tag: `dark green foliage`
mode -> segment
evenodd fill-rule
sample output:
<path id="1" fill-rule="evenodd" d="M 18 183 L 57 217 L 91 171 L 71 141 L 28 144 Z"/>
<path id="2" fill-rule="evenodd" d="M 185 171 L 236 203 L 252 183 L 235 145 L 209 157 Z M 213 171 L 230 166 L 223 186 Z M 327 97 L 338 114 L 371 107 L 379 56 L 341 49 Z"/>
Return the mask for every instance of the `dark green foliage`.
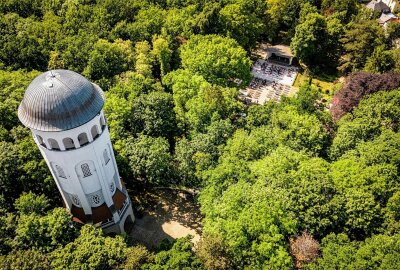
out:
<path id="1" fill-rule="evenodd" d="M 390 73 L 379 75 L 358 73 L 348 78 L 342 90 L 335 94 L 332 111 L 334 123 L 317 88 L 304 84 L 293 98 L 282 98 L 280 103 L 270 102 L 262 106 L 245 106 L 238 98 L 238 89 L 246 86 L 251 78 L 251 49 L 259 42 L 290 44 L 302 67 L 317 77 L 321 71 L 335 73 L 337 66 L 344 73 L 357 70 L 367 70 L 378 73 L 400 69 L 400 50 L 391 48 L 400 34 L 398 24 L 390 24 L 385 33 L 371 12 L 362 9 L 357 0 L 237 0 L 215 1 L 169 0 L 146 1 L 134 0 L 0 0 L 0 268 L 9 269 L 292 269 L 301 265 L 306 269 L 399 269 L 400 192 L 399 183 L 400 154 L 398 74 Z M 61 205 L 54 181 L 29 131 L 20 125 L 15 112 L 30 81 L 42 71 L 58 68 L 70 69 L 82 73 L 107 91 L 104 109 L 120 172 L 131 189 L 142 185 L 190 188 L 200 192 L 199 200 L 203 216 L 203 238 L 195 250 L 189 239 L 180 239 L 153 254 L 141 246 L 128 247 L 122 237 L 110 238 L 88 225 L 79 230 L 73 227 L 70 214 L 60 208 L 48 209 Z M 321 256 L 314 262 L 302 264 L 289 247 L 289 239 L 296 239 L 306 231 L 322 244 Z"/>
<path id="2" fill-rule="evenodd" d="M 13 239 L 15 235 L 15 228 L 16 216 L 10 213 L 6 213 L 5 209 L 0 209 L 0 263 L 1 261 L 1 256 L 6 254 L 11 251 L 13 243 Z"/>
<path id="3" fill-rule="evenodd" d="M 123 156 L 127 159 L 131 170 L 134 176 L 137 180 L 152 184 L 164 186 L 164 185 L 169 184 L 172 176 L 172 158 L 169 152 L 169 145 L 167 140 L 161 137 L 154 138 L 146 135 L 139 135 L 139 138 L 128 138 L 124 145 L 124 149 L 121 151 Z"/>
<path id="4" fill-rule="evenodd" d="M 146 135 L 157 137 L 164 137 L 170 140 L 177 134 L 177 130 L 176 121 L 173 103 L 172 95 L 168 93 L 158 92 L 153 92 L 149 94 L 139 96 L 133 100 L 131 115 L 129 119 L 130 125 L 130 129 L 134 134 L 143 132 Z"/>
<path id="5" fill-rule="evenodd" d="M 50 269 L 50 261 L 47 254 L 43 253 L 40 251 L 32 249 L 27 250 L 14 250 L 6 256 L 0 256 L 0 265 L 1 269 L 6 270 L 46 270 Z"/>
<path id="6" fill-rule="evenodd" d="M 215 165 L 220 154 L 222 146 L 224 145 L 226 141 L 231 135 L 233 131 L 233 127 L 229 120 L 219 121 L 211 123 L 211 125 L 207 127 L 207 133 L 199 133 L 194 135 L 191 140 L 183 139 L 177 142 L 175 150 L 175 157 L 178 164 L 178 171 L 184 185 L 194 187 L 199 186 L 199 179 L 202 172 Z"/>
<path id="7" fill-rule="evenodd" d="M 30 69 L 45 69 L 47 65 L 48 56 L 44 54 L 42 50 L 43 48 L 41 43 L 30 30 L 35 26 L 35 21 L 31 18 L 22 18 L 14 13 L 8 13 L 6 14 L 0 14 L 0 49 L 0 66 L 8 67 L 14 69 L 25 68 Z"/>
<path id="8" fill-rule="evenodd" d="M 71 214 L 62 208 L 55 208 L 44 216 L 40 216 L 36 214 L 22 215 L 19 218 L 16 230 L 15 244 L 18 248 L 23 249 L 31 248 L 46 252 L 51 251 L 58 247 L 61 247 L 73 240 L 76 235 L 76 230 L 73 226 Z"/>
<path id="9" fill-rule="evenodd" d="M 256 13 L 261 13 L 265 12 L 265 3 L 257 0 L 255 1 L 238 1 L 228 4 L 219 11 L 219 17 L 221 24 L 221 29 L 225 30 L 226 35 L 237 40 L 239 44 L 245 48 L 249 48 L 253 47 L 255 42 L 266 29 L 263 17 Z"/>
<path id="10" fill-rule="evenodd" d="M 375 21 L 362 20 L 351 24 L 340 41 L 343 45 L 344 49 L 344 55 L 342 56 L 341 65 L 339 68 L 340 71 L 345 72 L 357 71 L 362 69 L 365 65 L 365 62 L 368 57 L 371 56 L 375 48 L 383 44 L 385 40 L 384 33 L 382 27 Z"/>
<path id="11" fill-rule="evenodd" d="M 1 191 L 2 195 L 9 196 L 13 193 L 14 189 L 14 182 L 18 175 L 15 169 L 15 165 L 18 161 L 17 150 L 13 144 L 5 142 L 0 142 L 0 171 L 2 172 L 0 175 L 0 183 Z"/>

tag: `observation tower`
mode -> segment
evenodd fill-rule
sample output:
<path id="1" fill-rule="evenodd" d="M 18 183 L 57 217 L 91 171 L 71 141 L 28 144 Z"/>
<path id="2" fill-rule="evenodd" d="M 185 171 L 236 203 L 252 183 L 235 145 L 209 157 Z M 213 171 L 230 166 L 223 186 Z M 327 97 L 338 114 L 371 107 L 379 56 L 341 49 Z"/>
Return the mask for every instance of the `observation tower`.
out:
<path id="1" fill-rule="evenodd" d="M 66 70 L 53 70 L 41 74 L 34 79 L 28 87 L 18 110 L 18 116 L 21 122 L 32 131 L 33 137 L 51 172 L 63 199 L 65 207 L 72 213 L 74 221 L 84 224 L 91 224 L 103 228 L 105 232 L 118 234 L 127 230 L 134 221 L 134 217 L 131 201 L 126 190 L 121 182 L 110 138 L 105 116 L 102 110 L 105 100 L 103 91 L 99 86 L 90 82 L 78 73 Z"/>

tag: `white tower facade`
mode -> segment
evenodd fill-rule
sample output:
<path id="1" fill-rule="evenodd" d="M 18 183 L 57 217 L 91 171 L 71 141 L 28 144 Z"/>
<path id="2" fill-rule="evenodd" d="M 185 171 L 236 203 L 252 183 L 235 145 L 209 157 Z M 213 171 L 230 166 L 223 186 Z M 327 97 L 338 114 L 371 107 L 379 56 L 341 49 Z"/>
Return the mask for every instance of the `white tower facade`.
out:
<path id="1" fill-rule="evenodd" d="M 74 72 L 66 70 L 52 70 L 44 73 L 35 78 L 28 87 L 18 110 L 18 115 L 21 122 L 31 129 L 34 139 L 40 150 L 51 172 L 63 199 L 65 206 L 72 214 L 76 223 L 91 224 L 103 228 L 106 233 L 120 233 L 125 231 L 133 224 L 134 218 L 131 201 L 125 188 L 121 182 L 104 114 L 102 109 L 105 101 L 103 92 L 99 86 L 91 83 L 84 77 Z"/>

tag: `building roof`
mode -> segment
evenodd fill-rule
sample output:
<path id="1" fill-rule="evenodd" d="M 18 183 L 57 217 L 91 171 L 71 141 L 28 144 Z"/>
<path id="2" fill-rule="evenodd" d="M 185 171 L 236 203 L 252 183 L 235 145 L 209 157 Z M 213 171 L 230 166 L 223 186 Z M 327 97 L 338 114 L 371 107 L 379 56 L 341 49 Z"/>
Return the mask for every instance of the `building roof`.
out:
<path id="1" fill-rule="evenodd" d="M 276 55 L 287 57 L 294 57 L 294 56 L 289 46 L 285 45 L 275 45 L 273 46 L 268 46 L 266 50 L 271 53 L 273 53 Z"/>
<path id="2" fill-rule="evenodd" d="M 382 24 L 392 20 L 396 20 L 399 19 L 398 16 L 391 13 L 382 13 L 379 19 L 378 18 L 378 22 Z"/>
<path id="3" fill-rule="evenodd" d="M 366 8 L 371 9 L 374 11 L 379 12 L 386 12 L 390 11 L 389 5 L 388 7 L 382 0 L 373 0 L 367 4 L 366 7 Z"/>
<path id="4" fill-rule="evenodd" d="M 23 99 L 18 109 L 18 116 L 21 122 L 26 126 L 32 129 L 43 131 L 59 131 L 68 130 L 83 125 L 95 117 L 101 110 L 104 104 L 104 94 L 100 87 L 90 82 L 83 76 L 75 72 L 67 70 L 52 70 L 41 74 L 34 79 L 28 87 L 26 91 Z"/>

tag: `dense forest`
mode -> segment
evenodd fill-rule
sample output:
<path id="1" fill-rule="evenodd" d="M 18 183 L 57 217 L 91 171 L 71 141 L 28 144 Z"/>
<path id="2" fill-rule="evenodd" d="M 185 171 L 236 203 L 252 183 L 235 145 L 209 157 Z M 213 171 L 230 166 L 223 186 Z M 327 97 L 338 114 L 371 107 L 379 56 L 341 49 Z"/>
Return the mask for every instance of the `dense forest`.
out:
<path id="1" fill-rule="evenodd" d="M 0 269 L 377 269 L 400 269 L 400 73 L 400 50 L 393 45 L 400 35 L 400 24 L 394 22 L 385 29 L 375 21 L 380 15 L 366 9 L 356 0 L 153 0 L 1 0 L 0 5 Z M 49 69 L 67 69 L 75 71 L 101 86 L 106 93 L 105 110 L 120 173 L 129 188 L 166 186 L 199 191 L 197 198 L 203 216 L 201 241 L 194 246 L 189 237 L 166 243 L 154 250 L 149 250 L 126 235 L 111 237 L 89 225 L 77 227 L 63 207 L 55 183 L 29 131 L 18 122 L 17 108 L 29 83 L 38 75 Z M 263 105 L 245 105 L 238 98 L 238 90 L 251 81 L 251 50 L 260 41 L 289 45 L 309 79 L 300 88 L 295 97 L 284 97 L 280 103 L 271 101 Z M 327 95 L 312 81 L 312 77 L 343 77 Z M 232 78 L 239 79 L 239 86 Z"/>

